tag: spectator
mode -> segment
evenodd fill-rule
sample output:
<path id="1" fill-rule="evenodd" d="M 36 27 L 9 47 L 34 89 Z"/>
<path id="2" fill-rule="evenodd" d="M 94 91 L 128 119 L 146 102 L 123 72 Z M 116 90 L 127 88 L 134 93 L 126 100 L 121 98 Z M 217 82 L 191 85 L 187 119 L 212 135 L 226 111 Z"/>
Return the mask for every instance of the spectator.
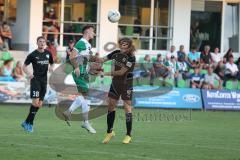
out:
<path id="1" fill-rule="evenodd" d="M 56 20 L 57 22 L 57 17 L 53 8 L 51 9 L 50 10 L 50 11 L 44 15 L 43 30 L 44 34 L 43 32 L 43 36 L 44 36 L 46 40 L 48 37 L 48 32 L 54 32 L 54 42 L 55 46 L 58 46 L 58 35 L 59 31 L 58 30 L 58 26 Z"/>
<path id="2" fill-rule="evenodd" d="M 237 65 L 239 72 L 240 70 L 240 56 L 236 62 L 236 66 Z"/>
<path id="3" fill-rule="evenodd" d="M 219 52 L 219 48 L 217 47 L 215 48 L 213 53 L 210 53 L 211 55 L 212 60 L 214 68 L 214 70 L 217 66 L 220 60 L 221 62 L 222 58 L 222 57 L 220 53 Z"/>
<path id="4" fill-rule="evenodd" d="M 232 52 L 233 52 L 231 48 L 230 48 L 224 56 L 223 59 L 224 63 L 225 63 L 229 62 L 229 58 L 234 55 L 233 54 Z"/>
<path id="5" fill-rule="evenodd" d="M 208 68 L 209 64 L 210 66 L 211 64 L 212 59 L 211 61 L 210 47 L 211 46 L 207 45 L 204 47 L 204 51 L 203 51 L 200 56 L 200 60 L 202 68 Z"/>
<path id="6" fill-rule="evenodd" d="M 68 44 L 68 47 L 66 51 L 66 62 L 70 62 L 69 59 L 69 57 L 74 47 L 75 42 L 72 40 L 70 40 Z"/>
<path id="7" fill-rule="evenodd" d="M 0 80 L 3 81 L 15 81 L 13 77 L 13 60 L 11 59 L 4 61 L 4 63 L 1 69 L 1 75 Z"/>
<path id="8" fill-rule="evenodd" d="M 5 47 L 5 45 L 0 35 L 0 51 L 2 51 L 6 50 Z"/>
<path id="9" fill-rule="evenodd" d="M 184 45 L 180 45 L 179 51 L 177 53 L 178 61 L 182 61 L 180 62 L 185 61 L 186 61 L 186 54 L 184 50 Z"/>
<path id="10" fill-rule="evenodd" d="M 50 52 L 55 63 L 58 61 L 57 55 L 57 51 L 55 45 L 55 43 L 53 41 L 51 42 L 48 41 L 47 43 L 47 47 L 46 50 L 48 50 Z"/>
<path id="11" fill-rule="evenodd" d="M 156 77 L 163 77 L 165 79 L 167 77 L 168 73 L 168 68 L 164 65 L 162 57 L 162 55 L 160 54 L 157 55 L 157 60 L 153 63 L 154 71 Z"/>
<path id="12" fill-rule="evenodd" d="M 201 88 L 202 87 L 203 79 L 204 78 L 203 75 L 200 74 L 200 68 L 195 68 L 194 71 L 195 72 L 190 75 L 190 84 L 191 88 Z"/>
<path id="13" fill-rule="evenodd" d="M 7 22 L 3 22 L 3 23 L 0 29 L 1 33 L 1 37 L 4 43 L 8 45 L 7 49 L 8 47 L 11 51 L 12 49 L 12 34 L 11 29 Z"/>
<path id="14" fill-rule="evenodd" d="M 165 65 L 168 69 L 168 75 L 167 77 L 171 79 L 174 79 L 175 83 L 176 86 L 178 79 L 178 71 L 179 67 L 177 62 L 176 61 L 174 56 L 171 56 L 171 59 L 165 62 Z"/>
<path id="15" fill-rule="evenodd" d="M 187 61 L 178 61 L 177 63 L 179 68 L 178 69 L 179 73 L 178 78 L 186 80 L 187 79 L 189 75 L 188 76 L 189 65 L 185 62 Z"/>
<path id="16" fill-rule="evenodd" d="M 203 88 L 206 89 L 221 89 L 222 87 L 222 81 L 217 74 L 213 73 L 213 68 L 211 67 L 209 67 L 207 68 L 208 72 L 204 77 L 204 81 Z M 216 87 L 215 88 L 214 81 L 217 80 L 218 82 L 218 86 Z"/>
<path id="17" fill-rule="evenodd" d="M 173 44 L 170 48 L 170 53 L 169 51 L 166 55 L 166 60 L 170 60 L 172 55 L 173 57 L 174 55 L 176 62 L 178 57 L 176 50 L 175 52 L 175 48 L 176 49 L 174 45 Z"/>
<path id="18" fill-rule="evenodd" d="M 73 27 L 74 25 L 74 29 L 75 33 L 81 33 L 83 28 L 83 24 L 74 24 Z M 78 22 L 83 22 L 83 18 L 81 17 L 79 17 L 78 20 Z"/>
<path id="19" fill-rule="evenodd" d="M 197 21 L 193 23 L 192 24 L 190 28 L 190 34 L 191 44 L 197 47 L 198 48 L 200 47 L 202 42 L 200 38 L 200 32 L 199 21 Z"/>
<path id="20" fill-rule="evenodd" d="M 234 60 L 233 56 L 229 56 L 229 62 L 226 63 L 225 73 L 225 77 L 226 79 L 224 80 L 231 79 L 235 79 L 233 80 L 237 79 L 240 80 L 240 73 L 237 66 L 234 62 Z"/>
<path id="21" fill-rule="evenodd" d="M 83 20 L 83 19 L 84 18 L 80 17 L 78 18 L 78 22 L 81 22 L 79 23 L 75 23 L 73 24 L 74 32 L 75 33 L 82 33 L 83 25 L 83 24 L 80 23 L 84 21 Z M 77 41 L 83 36 L 81 35 L 75 35 L 75 39 L 74 37 L 75 41 Z"/>
<path id="22" fill-rule="evenodd" d="M 192 68 L 199 67 L 200 61 L 200 53 L 196 51 L 196 49 L 194 46 L 192 50 L 191 51 L 190 53 L 189 51 L 188 58 L 189 64 L 190 64 Z"/>
<path id="23" fill-rule="evenodd" d="M 197 21 L 191 25 L 191 31 L 190 29 L 191 35 L 191 36 L 196 37 L 198 36 L 196 35 L 198 35 L 200 31 L 199 30 L 199 22 Z"/>
<path id="24" fill-rule="evenodd" d="M 75 41 L 75 35 L 71 35 L 78 32 L 75 32 L 75 28 L 73 27 L 75 27 L 73 23 L 71 23 L 67 26 L 65 27 L 67 27 L 66 30 L 67 33 L 71 33 L 69 35 L 65 35 L 64 37 L 65 43 L 65 45 L 67 41 L 68 42 L 71 40 Z"/>
<path id="25" fill-rule="evenodd" d="M 137 34 L 141 35 L 142 31 L 142 30 L 141 26 L 137 26 L 133 28 L 133 32 L 136 34 Z M 136 18 L 134 21 L 134 25 L 141 25 L 141 23 L 140 18 Z"/>
<path id="26" fill-rule="evenodd" d="M 150 56 L 149 55 L 145 55 L 143 63 L 142 62 L 141 67 L 142 73 L 141 71 L 141 76 L 146 77 L 148 77 L 150 80 L 150 85 L 153 85 L 154 72 L 152 63 L 151 62 Z"/>
<path id="27" fill-rule="evenodd" d="M 24 73 L 22 69 L 22 65 L 21 61 L 17 61 L 16 66 L 14 69 L 13 74 L 14 79 L 18 80 L 16 81 L 21 81 L 25 82 L 26 80 Z"/>
<path id="28" fill-rule="evenodd" d="M 223 80 L 224 80 L 225 74 L 225 63 L 224 65 L 223 61 L 220 61 L 217 66 L 215 70 L 213 71 Z"/>

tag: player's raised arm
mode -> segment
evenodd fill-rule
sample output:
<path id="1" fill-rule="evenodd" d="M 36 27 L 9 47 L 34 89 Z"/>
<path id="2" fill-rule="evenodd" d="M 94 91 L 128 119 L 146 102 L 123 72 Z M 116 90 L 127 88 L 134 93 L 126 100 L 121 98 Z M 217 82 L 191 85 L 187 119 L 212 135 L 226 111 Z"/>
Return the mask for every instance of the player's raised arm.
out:
<path id="1" fill-rule="evenodd" d="M 103 63 L 110 60 L 111 59 L 109 59 L 106 57 L 101 57 L 103 58 L 99 58 L 101 63 Z"/>
<path id="2" fill-rule="evenodd" d="M 119 50 L 115 50 L 113 51 L 106 56 L 101 58 L 99 58 L 101 63 L 103 63 L 107 61 L 112 60 L 113 55 L 119 52 Z"/>

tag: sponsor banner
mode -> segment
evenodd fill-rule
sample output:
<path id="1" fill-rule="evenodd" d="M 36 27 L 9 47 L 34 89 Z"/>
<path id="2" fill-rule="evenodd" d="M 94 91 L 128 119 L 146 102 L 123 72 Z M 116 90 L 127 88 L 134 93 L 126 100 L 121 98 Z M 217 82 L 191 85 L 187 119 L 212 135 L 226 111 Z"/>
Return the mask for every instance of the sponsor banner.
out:
<path id="1" fill-rule="evenodd" d="M 32 101 L 30 97 L 30 87 L 29 83 L 21 82 L 0 82 L 0 103 L 7 103 L 28 104 L 32 103 Z M 47 89 L 46 94 L 44 99 L 44 103 L 47 104 L 57 104 L 57 93 L 48 86 Z"/>
<path id="2" fill-rule="evenodd" d="M 153 95 L 155 96 L 150 97 L 149 94 L 151 94 L 151 88 L 152 87 L 143 87 L 145 88 L 137 87 L 139 88 L 134 88 L 133 99 L 133 103 L 134 107 L 138 107 L 157 108 L 167 108 L 186 109 L 202 109 L 202 104 L 201 93 L 199 89 L 181 88 L 171 88 L 173 89 L 163 94 L 159 94 L 159 96 Z M 144 93 L 149 96 L 145 97 L 134 94 L 136 90 L 141 90 L 139 89 L 147 91 Z"/>
<path id="3" fill-rule="evenodd" d="M 23 82 L 1 82 L 0 80 L 0 104 L 2 103 L 17 104 L 30 104 L 32 103 L 32 99 L 30 97 L 30 87 L 29 83 Z M 64 100 L 68 100 L 72 101 L 76 98 L 77 94 L 63 93 L 58 93 L 54 90 L 48 85 L 47 88 L 43 103 L 46 105 L 50 104 L 55 105 Z M 87 98 L 88 104 L 91 105 L 97 106 L 102 105 L 107 105 L 106 101 L 107 97 L 106 98 L 107 94 L 104 98 L 100 97 L 98 97 L 98 94 L 103 94 L 108 92 L 109 88 L 109 85 L 108 87 L 101 90 L 97 90 L 90 94 L 93 95 L 88 97 Z M 119 101 L 117 105 L 123 105 L 123 101 Z"/>
<path id="4" fill-rule="evenodd" d="M 204 104 L 204 108 L 207 110 L 240 110 L 240 91 L 238 90 L 202 90 L 202 95 Z"/>

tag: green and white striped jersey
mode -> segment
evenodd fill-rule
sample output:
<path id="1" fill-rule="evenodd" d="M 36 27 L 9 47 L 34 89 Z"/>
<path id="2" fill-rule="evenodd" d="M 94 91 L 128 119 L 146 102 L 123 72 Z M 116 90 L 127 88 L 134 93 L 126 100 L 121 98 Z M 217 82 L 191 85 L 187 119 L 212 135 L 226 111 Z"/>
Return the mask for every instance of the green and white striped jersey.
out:
<path id="1" fill-rule="evenodd" d="M 79 67 L 81 74 L 87 74 L 88 71 L 87 70 L 89 59 L 92 54 L 91 47 L 92 49 L 91 45 L 86 39 L 82 38 L 75 44 L 74 48 L 78 53 L 77 57 L 77 61 L 79 65 Z"/>

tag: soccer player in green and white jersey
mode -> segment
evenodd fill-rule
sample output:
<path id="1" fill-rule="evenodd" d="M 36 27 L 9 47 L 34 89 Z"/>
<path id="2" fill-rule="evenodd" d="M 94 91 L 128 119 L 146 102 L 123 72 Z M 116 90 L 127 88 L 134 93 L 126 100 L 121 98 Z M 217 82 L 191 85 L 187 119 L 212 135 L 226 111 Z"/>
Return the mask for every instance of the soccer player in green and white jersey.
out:
<path id="1" fill-rule="evenodd" d="M 76 43 L 73 50 L 70 55 L 70 60 L 73 66 L 74 66 L 74 70 L 72 73 L 73 78 L 77 86 L 77 91 L 78 89 L 79 96 L 75 98 L 74 102 L 71 105 L 68 110 L 66 110 L 63 114 L 68 125 L 70 125 L 69 122 L 71 115 L 77 108 L 82 107 L 83 122 L 82 127 L 89 131 L 91 133 L 96 133 L 96 131 L 90 124 L 88 120 L 88 114 L 90 110 L 90 106 L 89 106 L 85 97 L 87 94 L 89 89 L 88 86 L 88 73 L 87 68 L 89 61 L 92 56 L 91 45 L 89 42 L 89 40 L 93 39 L 95 35 L 94 31 L 94 27 L 90 25 L 88 25 L 83 28 L 82 34 L 83 32 L 83 37 Z"/>

